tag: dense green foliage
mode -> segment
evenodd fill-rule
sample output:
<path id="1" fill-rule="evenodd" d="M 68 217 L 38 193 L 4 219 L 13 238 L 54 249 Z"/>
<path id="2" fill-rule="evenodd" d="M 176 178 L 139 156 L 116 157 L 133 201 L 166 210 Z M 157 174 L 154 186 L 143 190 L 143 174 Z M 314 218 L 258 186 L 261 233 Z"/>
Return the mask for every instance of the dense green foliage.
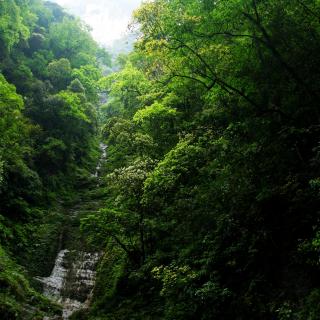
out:
<path id="1" fill-rule="evenodd" d="M 109 93 L 108 103 L 103 108 L 105 116 L 103 131 L 108 145 L 108 158 L 105 168 L 108 199 L 105 208 L 83 220 L 82 227 L 94 244 L 118 246 L 126 260 L 111 274 L 116 265 L 112 259 L 101 264 L 100 276 L 111 281 L 99 282 L 90 319 L 138 319 L 319 319 L 319 102 L 319 72 L 320 4 L 314 0 L 223 0 L 219 1 L 193 0 L 157 0 L 144 3 L 134 16 L 142 34 L 128 58 L 121 57 L 122 70 L 101 80 L 99 85 Z M 100 283 L 107 283 L 104 291 Z"/>
<path id="2" fill-rule="evenodd" d="M 167 320 L 208 319 L 266 319 L 318 320 L 320 311 L 319 254 L 320 245 L 319 208 L 320 177 L 319 166 L 320 153 L 319 98 L 320 4 L 318 0 L 148 0 L 135 12 L 134 19 L 140 35 L 131 54 L 118 56 L 118 72 L 105 76 L 100 65 L 110 63 L 110 56 L 93 41 L 86 26 L 54 4 L 37 0 L 0 0 L 0 315 L 7 319 L 36 319 L 59 310 L 39 294 L 33 276 L 47 276 L 63 240 L 75 249 L 86 237 L 89 247 L 104 253 L 100 263 L 91 308 L 72 315 L 73 319 L 163 319 Z M 107 147 L 107 158 L 100 172 L 100 184 L 89 192 L 90 176 L 94 171 L 98 156 L 97 143 L 100 128 Z M 97 202 L 88 204 L 74 222 L 65 212 L 66 203 L 73 199 L 75 185 L 83 198 L 96 197 Z M 98 109 L 100 93 L 107 96 L 107 102 Z M 78 233 L 80 218 L 82 235 Z"/>

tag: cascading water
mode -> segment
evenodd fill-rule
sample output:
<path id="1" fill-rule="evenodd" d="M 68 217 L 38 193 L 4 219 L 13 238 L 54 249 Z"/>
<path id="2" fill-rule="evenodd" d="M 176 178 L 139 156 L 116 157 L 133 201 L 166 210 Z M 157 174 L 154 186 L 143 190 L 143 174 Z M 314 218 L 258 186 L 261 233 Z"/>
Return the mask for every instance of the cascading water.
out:
<path id="1" fill-rule="evenodd" d="M 66 250 L 61 250 L 58 254 L 55 263 L 55 265 L 50 276 L 42 278 L 38 278 L 44 285 L 44 290 L 43 292 L 45 296 L 58 300 L 59 296 L 60 298 L 61 293 L 65 280 L 67 274 L 67 270 L 64 266 L 65 260 L 65 255 L 70 251 Z"/>
<path id="2" fill-rule="evenodd" d="M 63 312 L 62 319 L 68 319 L 71 314 L 78 310 L 87 308 L 89 304 L 93 288 L 94 288 L 96 273 L 96 266 L 101 255 L 99 253 L 79 252 L 73 252 L 65 249 L 60 251 L 57 256 L 54 267 L 50 276 L 43 278 L 37 278 L 43 283 L 44 287 L 43 294 L 49 298 L 61 304 L 63 308 Z"/>
<path id="3" fill-rule="evenodd" d="M 36 277 L 43 285 L 43 292 L 45 296 L 62 305 L 63 310 L 62 319 L 67 319 L 76 311 L 88 308 L 92 295 L 96 277 L 96 267 L 102 253 L 93 252 L 79 251 L 65 248 L 65 249 L 59 251 L 55 260 L 55 264 L 49 277 Z M 102 165 L 102 164 L 106 157 L 106 145 L 100 143 L 101 157 L 97 165 L 94 176 L 98 178 Z M 79 207 L 75 210 L 70 210 L 70 216 L 71 221 L 76 221 L 79 217 Z M 54 318 L 45 317 L 44 320 L 49 320 Z M 80 246 L 77 242 L 76 245 Z"/>
<path id="4" fill-rule="evenodd" d="M 68 276 L 64 290 L 64 294 L 67 298 L 63 302 L 64 309 L 63 317 L 66 319 L 76 310 L 88 307 L 90 302 L 91 295 L 94 287 L 96 275 L 96 266 L 101 255 L 98 253 L 80 252 L 76 254 L 77 258 L 70 268 Z"/>
<path id="5" fill-rule="evenodd" d="M 107 154 L 107 145 L 106 145 L 102 143 L 100 143 L 100 149 L 102 152 L 101 157 L 97 165 L 96 170 L 94 176 L 97 177 L 99 176 L 99 173 L 101 169 L 102 165 L 106 158 Z"/>

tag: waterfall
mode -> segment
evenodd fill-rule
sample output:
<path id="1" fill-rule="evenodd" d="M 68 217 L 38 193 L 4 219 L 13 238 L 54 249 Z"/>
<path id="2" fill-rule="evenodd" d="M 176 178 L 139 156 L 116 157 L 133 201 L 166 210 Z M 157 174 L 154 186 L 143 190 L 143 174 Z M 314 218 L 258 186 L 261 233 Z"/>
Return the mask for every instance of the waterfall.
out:
<path id="1" fill-rule="evenodd" d="M 78 310 L 88 308 L 95 282 L 96 274 L 96 266 L 101 255 L 100 253 L 80 252 L 73 252 L 65 249 L 60 251 L 57 256 L 54 267 L 50 276 L 42 278 L 38 277 L 37 279 L 43 283 L 43 292 L 45 296 L 62 305 L 63 309 L 62 319 L 68 319 L 71 314 Z"/>
<path id="2" fill-rule="evenodd" d="M 67 319 L 76 311 L 88 308 L 92 295 L 95 283 L 96 275 L 96 268 L 102 253 L 73 250 L 69 247 L 59 251 L 56 257 L 55 263 L 50 276 L 35 278 L 43 284 L 43 294 L 53 301 L 61 304 L 63 310 L 62 319 Z M 97 165 L 94 176 L 98 178 L 103 162 L 106 158 L 106 153 L 107 146 L 101 142 L 100 146 L 101 152 L 101 157 Z M 80 214 L 81 205 L 78 204 L 76 208 L 69 210 L 69 216 L 72 221 L 78 221 Z M 77 243 L 78 240 L 72 239 L 73 247 L 81 247 L 81 243 Z M 44 320 L 50 320 L 50 317 L 45 317 Z"/>
<path id="3" fill-rule="evenodd" d="M 105 143 L 100 143 L 100 145 L 99 146 L 102 153 L 99 161 L 98 162 L 94 175 L 94 177 L 98 177 L 103 163 L 105 161 L 107 154 L 107 145 L 103 144 Z"/>

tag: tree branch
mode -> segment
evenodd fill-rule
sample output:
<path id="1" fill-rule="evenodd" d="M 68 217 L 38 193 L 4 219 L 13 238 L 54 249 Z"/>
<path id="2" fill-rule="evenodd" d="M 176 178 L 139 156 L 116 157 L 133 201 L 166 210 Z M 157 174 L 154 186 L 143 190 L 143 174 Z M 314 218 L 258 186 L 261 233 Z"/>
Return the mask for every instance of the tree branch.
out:
<path id="1" fill-rule="evenodd" d="M 209 91 L 215 84 L 215 82 L 211 83 L 213 84 L 208 85 L 203 81 L 197 78 L 192 77 L 192 76 L 176 74 L 172 74 L 169 79 L 166 80 L 164 84 L 166 85 L 167 84 L 171 82 L 171 80 L 177 77 L 189 79 L 200 83 L 201 84 Z"/>
<path id="2" fill-rule="evenodd" d="M 192 48 L 178 39 L 173 38 L 173 40 L 178 42 L 181 44 L 177 47 L 180 48 L 186 48 L 200 60 L 206 68 L 210 71 L 214 78 L 212 84 L 208 86 L 209 85 L 204 84 L 204 82 L 196 78 L 184 75 L 181 77 L 188 78 L 201 82 L 209 91 L 216 83 L 220 85 L 221 88 L 227 91 L 230 93 L 229 89 L 230 90 L 234 93 L 238 94 L 239 95 L 252 105 L 258 108 L 258 104 L 248 97 L 245 93 L 220 79 L 219 79 L 217 75 L 208 63 L 204 60 L 202 56 Z M 177 76 L 182 76 L 180 75 L 174 75 Z"/>
<path id="3" fill-rule="evenodd" d="M 271 38 L 266 30 L 261 23 L 260 20 L 261 19 L 257 20 L 249 14 L 245 12 L 241 12 L 252 24 L 256 26 L 263 36 L 265 40 L 263 42 L 272 53 L 282 66 L 292 78 L 296 81 L 298 85 L 302 86 L 308 94 L 312 95 L 317 97 L 318 95 L 309 89 L 309 88 L 300 77 L 294 70 L 292 67 L 287 64 L 280 53 L 277 49 L 273 44 Z M 257 15 L 258 13 L 256 9 L 255 10 L 255 14 Z"/>
<path id="4" fill-rule="evenodd" d="M 305 4 L 304 5 L 303 1 L 297 0 L 298 4 L 300 4 L 305 10 L 306 11 L 311 15 L 314 16 L 320 23 L 320 17 L 314 12 Z"/>

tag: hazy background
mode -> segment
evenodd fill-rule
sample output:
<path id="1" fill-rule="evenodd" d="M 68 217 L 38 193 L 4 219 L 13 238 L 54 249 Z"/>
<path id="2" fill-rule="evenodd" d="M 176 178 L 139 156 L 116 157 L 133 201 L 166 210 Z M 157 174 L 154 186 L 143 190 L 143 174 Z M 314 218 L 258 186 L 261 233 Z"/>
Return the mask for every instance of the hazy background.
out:
<path id="1" fill-rule="evenodd" d="M 125 34 L 134 9 L 138 8 L 142 0 L 49 0 L 55 2 L 67 9 L 67 11 L 79 17 L 87 23 L 92 29 L 92 34 L 95 40 L 105 47 L 113 47 L 115 40 L 126 38 Z"/>

